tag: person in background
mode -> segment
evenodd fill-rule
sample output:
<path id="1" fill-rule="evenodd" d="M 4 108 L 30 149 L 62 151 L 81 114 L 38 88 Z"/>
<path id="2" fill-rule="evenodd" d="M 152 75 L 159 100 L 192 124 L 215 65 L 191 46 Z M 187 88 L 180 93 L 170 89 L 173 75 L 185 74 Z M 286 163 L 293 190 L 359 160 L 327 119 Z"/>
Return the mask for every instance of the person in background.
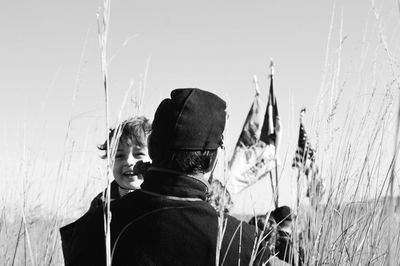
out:
<path id="1" fill-rule="evenodd" d="M 272 218 L 275 220 L 277 226 L 276 235 L 275 251 L 276 255 L 279 259 L 284 261 L 292 265 L 303 265 L 304 257 L 304 253 L 303 248 L 299 246 L 299 252 L 295 252 L 292 235 L 292 220 L 293 216 L 291 208 L 287 206 L 282 206 L 277 208 L 273 211 L 271 213 Z"/>
<path id="2" fill-rule="evenodd" d="M 265 250 L 269 252 L 270 255 L 275 254 L 276 231 L 276 225 L 275 221 L 269 213 L 266 214 L 253 216 L 248 223 L 251 225 L 256 226 L 258 236 L 262 238 L 262 240 L 260 244 L 264 249 Z"/>

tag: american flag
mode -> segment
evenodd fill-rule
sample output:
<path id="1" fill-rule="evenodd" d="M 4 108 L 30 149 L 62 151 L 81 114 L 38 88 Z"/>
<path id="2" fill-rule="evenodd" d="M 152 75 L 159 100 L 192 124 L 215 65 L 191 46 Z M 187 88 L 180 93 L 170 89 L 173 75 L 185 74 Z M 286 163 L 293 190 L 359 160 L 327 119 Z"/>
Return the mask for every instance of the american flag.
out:
<path id="1" fill-rule="evenodd" d="M 293 159 L 292 167 L 296 167 L 302 169 L 306 172 L 306 169 L 314 164 L 315 160 L 315 153 L 316 155 L 315 149 L 313 149 L 309 141 L 303 122 L 303 120 L 306 110 L 307 109 L 303 108 L 302 109 L 300 113 L 300 122 L 299 135 L 297 149 L 295 153 L 295 155 Z"/>

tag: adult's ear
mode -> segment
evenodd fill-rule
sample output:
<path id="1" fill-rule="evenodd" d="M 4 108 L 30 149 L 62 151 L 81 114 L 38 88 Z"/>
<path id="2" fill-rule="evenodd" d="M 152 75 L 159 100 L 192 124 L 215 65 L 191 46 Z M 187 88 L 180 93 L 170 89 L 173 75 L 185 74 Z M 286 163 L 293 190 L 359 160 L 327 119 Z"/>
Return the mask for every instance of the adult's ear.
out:
<path id="1" fill-rule="evenodd" d="M 219 155 L 221 148 L 218 148 L 213 155 L 213 157 L 210 163 L 209 167 L 205 173 L 204 174 L 204 179 L 210 183 L 211 185 L 211 183 L 214 178 L 214 171 L 216 167 L 218 160 Z"/>
<path id="2" fill-rule="evenodd" d="M 151 140 L 151 132 L 147 138 L 147 145 L 148 153 L 151 159 L 153 160 L 152 151 L 153 150 Z"/>
<path id="3" fill-rule="evenodd" d="M 150 134 L 147 139 L 148 148 L 148 152 L 149 156 L 152 161 L 152 162 L 160 160 L 157 158 L 160 157 L 160 152 L 162 152 L 159 146 L 159 143 L 156 141 L 154 136 L 152 135 L 154 134 Z"/>

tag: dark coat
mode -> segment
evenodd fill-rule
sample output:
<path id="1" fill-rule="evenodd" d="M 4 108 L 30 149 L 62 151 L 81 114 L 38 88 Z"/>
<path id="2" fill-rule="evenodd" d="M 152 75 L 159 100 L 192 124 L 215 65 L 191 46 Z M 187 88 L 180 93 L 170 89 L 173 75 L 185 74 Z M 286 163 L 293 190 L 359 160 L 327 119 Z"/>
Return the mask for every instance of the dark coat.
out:
<path id="1" fill-rule="evenodd" d="M 149 171 L 146 176 L 141 190 L 135 191 L 111 203 L 112 218 L 111 223 L 111 241 L 113 252 L 112 265 L 215 265 L 216 258 L 218 227 L 218 213 L 205 201 L 206 197 L 207 186 L 197 179 L 186 176 L 179 176 L 169 173 L 154 171 Z M 67 261 L 66 265 L 105 265 L 105 242 L 103 216 L 102 210 L 100 208 L 86 214 L 76 222 L 73 239 L 72 250 Z M 230 216 L 226 216 L 227 220 L 220 251 L 219 263 L 226 265 L 237 265 L 240 258 L 240 265 L 249 265 L 252 254 L 255 238 L 255 228 Z"/>
<path id="2" fill-rule="evenodd" d="M 74 236 L 75 229 L 77 221 L 73 222 L 60 228 L 60 232 L 62 249 L 64 257 L 64 263 L 67 264 L 69 263 L 68 258 L 71 258 L 70 253 L 71 253 Z M 92 200 L 88 212 L 91 212 L 98 208 L 104 206 L 103 192 L 101 192 Z M 115 180 L 112 181 L 110 186 L 111 188 L 110 193 L 111 201 L 121 198 L 118 189 L 118 184 Z"/>
<path id="3" fill-rule="evenodd" d="M 91 211 L 99 207 L 105 206 L 104 205 L 104 203 L 105 201 L 103 197 L 103 192 L 101 192 L 91 201 L 91 205 L 90 206 L 89 211 Z M 113 180 L 110 185 L 111 190 L 110 191 L 110 197 L 111 201 L 118 199 L 121 197 L 119 191 L 119 187 L 118 183 L 114 180 Z"/>
<path id="4" fill-rule="evenodd" d="M 289 263 L 295 263 L 295 260 L 293 252 L 293 246 L 291 234 L 285 231 L 279 230 L 277 232 L 277 238 L 275 248 L 275 252 L 277 253 L 277 257 L 280 259 L 285 261 Z"/>
<path id="5" fill-rule="evenodd" d="M 294 248 L 292 239 L 292 235 L 288 232 L 281 230 L 278 229 L 277 234 L 277 236 L 275 248 L 275 252 L 277 253 L 277 257 L 281 260 L 285 261 L 295 266 L 302 266 L 304 261 L 304 250 L 300 245 L 299 247 L 299 251 L 298 258 L 297 257 L 297 256 L 294 251 Z M 297 259 L 298 259 L 298 264 L 296 263 Z"/>

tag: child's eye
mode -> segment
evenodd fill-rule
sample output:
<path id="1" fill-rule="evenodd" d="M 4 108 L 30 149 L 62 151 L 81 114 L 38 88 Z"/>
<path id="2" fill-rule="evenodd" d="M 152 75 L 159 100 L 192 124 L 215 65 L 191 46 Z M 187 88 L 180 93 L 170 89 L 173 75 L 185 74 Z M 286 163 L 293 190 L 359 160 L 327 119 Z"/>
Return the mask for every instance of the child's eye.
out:
<path id="1" fill-rule="evenodd" d="M 148 156 L 144 153 L 136 153 L 132 155 L 136 158 L 142 158 L 146 156 Z"/>
<path id="2" fill-rule="evenodd" d="M 116 154 L 115 158 L 118 159 L 124 158 L 124 154 Z"/>

